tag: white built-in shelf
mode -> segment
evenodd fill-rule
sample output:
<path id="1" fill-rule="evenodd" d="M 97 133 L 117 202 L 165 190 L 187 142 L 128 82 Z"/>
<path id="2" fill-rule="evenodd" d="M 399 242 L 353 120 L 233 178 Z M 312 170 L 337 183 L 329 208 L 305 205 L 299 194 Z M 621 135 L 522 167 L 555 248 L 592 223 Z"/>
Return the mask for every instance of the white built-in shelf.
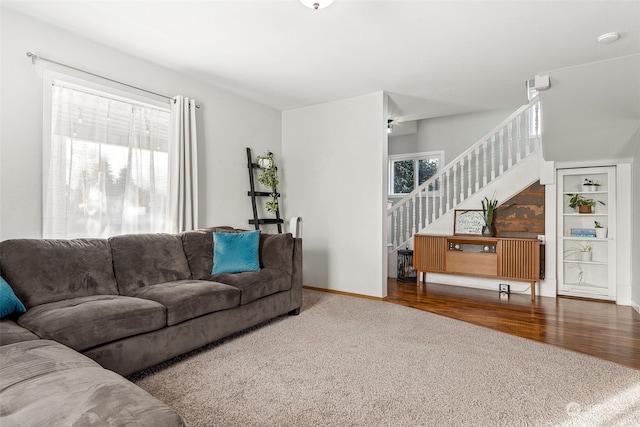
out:
<path id="1" fill-rule="evenodd" d="M 616 296 L 616 188 L 616 166 L 606 167 L 558 169 L 557 176 L 558 191 L 557 196 L 557 228 L 567 234 L 571 228 L 595 228 L 594 219 L 608 229 L 608 238 L 589 237 L 576 237 L 562 234 L 557 240 L 557 252 L 563 259 L 558 265 L 558 294 L 572 296 L 615 300 Z M 596 201 L 594 213 L 582 214 L 569 207 L 569 200 L 572 194 L 579 194 L 588 199 L 590 198 Z M 586 245 L 590 246 L 592 253 L 592 261 L 575 260 L 576 254 L 568 255 Z M 583 191 L 582 184 L 586 178 L 596 181 L 601 184 L 597 191 Z M 605 202 L 604 206 L 598 202 Z"/>
<path id="2" fill-rule="evenodd" d="M 584 241 L 605 242 L 606 242 L 614 239 L 611 237 L 604 238 L 590 237 L 583 237 L 567 236 L 563 236 L 560 238 L 567 240 Z"/>
<path id="3" fill-rule="evenodd" d="M 565 259 L 564 261 L 565 263 L 569 263 L 587 265 L 602 265 L 607 266 L 608 264 L 607 262 L 599 261 L 584 261 L 569 259 Z"/>
<path id="4" fill-rule="evenodd" d="M 579 194 L 587 194 L 585 195 L 594 194 L 606 194 L 609 192 L 604 190 L 603 190 L 600 190 L 596 191 L 569 191 L 563 192 L 564 195 Z"/>
<path id="5" fill-rule="evenodd" d="M 603 286 L 586 282 L 581 282 L 577 283 L 568 283 L 567 285 L 575 287 L 576 286 L 578 286 L 588 288 L 602 288 Z M 589 289 L 584 289 L 587 290 Z"/>

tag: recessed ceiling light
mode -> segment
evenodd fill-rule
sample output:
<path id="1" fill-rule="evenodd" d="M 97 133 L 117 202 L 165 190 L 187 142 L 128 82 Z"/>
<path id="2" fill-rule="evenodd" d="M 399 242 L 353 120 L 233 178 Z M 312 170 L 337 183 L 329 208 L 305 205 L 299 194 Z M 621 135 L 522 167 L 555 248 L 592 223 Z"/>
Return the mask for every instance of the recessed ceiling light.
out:
<path id="1" fill-rule="evenodd" d="M 611 32 L 600 35 L 597 39 L 597 41 L 602 44 L 607 44 L 612 43 L 619 39 L 620 38 L 620 34 L 616 32 Z"/>

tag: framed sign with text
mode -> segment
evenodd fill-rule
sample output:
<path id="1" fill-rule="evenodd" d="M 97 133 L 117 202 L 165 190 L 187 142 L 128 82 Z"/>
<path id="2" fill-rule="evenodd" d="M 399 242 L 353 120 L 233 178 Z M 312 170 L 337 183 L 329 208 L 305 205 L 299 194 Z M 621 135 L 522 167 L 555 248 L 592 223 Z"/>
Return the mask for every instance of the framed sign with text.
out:
<path id="1" fill-rule="evenodd" d="M 482 210 L 454 210 L 454 235 L 482 235 L 482 230 L 485 225 L 485 222 Z"/>

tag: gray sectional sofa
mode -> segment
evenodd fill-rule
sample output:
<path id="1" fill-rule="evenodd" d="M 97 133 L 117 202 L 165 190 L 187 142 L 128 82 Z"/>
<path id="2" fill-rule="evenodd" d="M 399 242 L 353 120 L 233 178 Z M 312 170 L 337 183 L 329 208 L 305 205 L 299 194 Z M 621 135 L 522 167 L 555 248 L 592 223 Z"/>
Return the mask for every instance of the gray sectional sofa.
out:
<path id="1" fill-rule="evenodd" d="M 85 420 L 78 425 L 90 425 L 92 420 L 98 425 L 130 425 L 133 418 L 140 425 L 182 425 L 178 415 L 125 379 L 102 368 L 126 376 L 283 314 L 298 314 L 302 303 L 302 242 L 288 234 L 260 234 L 260 270 L 213 275 L 213 232 L 239 232 L 227 226 L 171 234 L 122 235 L 106 239 L 46 240 L 40 239 L 19 239 L 0 242 L 0 273 L 28 310 L 17 317 L 0 321 L 0 425 L 41 425 L 43 410 L 49 420 L 58 419 L 62 425 L 73 425 L 67 420 Z M 99 388 L 106 387 L 101 399 L 73 399 L 79 390 Z M 60 397 L 64 392 L 73 394 L 64 406 Z M 123 411 L 126 399 L 131 408 L 131 412 Z"/>

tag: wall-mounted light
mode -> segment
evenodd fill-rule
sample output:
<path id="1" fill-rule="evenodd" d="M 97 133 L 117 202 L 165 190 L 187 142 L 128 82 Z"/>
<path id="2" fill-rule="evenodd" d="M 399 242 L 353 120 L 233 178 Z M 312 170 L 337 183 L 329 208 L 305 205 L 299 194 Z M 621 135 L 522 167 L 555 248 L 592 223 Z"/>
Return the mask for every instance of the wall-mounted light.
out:
<path id="1" fill-rule="evenodd" d="M 312 8 L 316 10 L 325 8 L 332 4 L 334 0 L 300 0 L 302 4 L 310 8 Z"/>
<path id="2" fill-rule="evenodd" d="M 387 132 L 389 134 L 393 133 L 392 132 L 393 126 L 393 120 L 389 119 L 388 121 Z"/>

